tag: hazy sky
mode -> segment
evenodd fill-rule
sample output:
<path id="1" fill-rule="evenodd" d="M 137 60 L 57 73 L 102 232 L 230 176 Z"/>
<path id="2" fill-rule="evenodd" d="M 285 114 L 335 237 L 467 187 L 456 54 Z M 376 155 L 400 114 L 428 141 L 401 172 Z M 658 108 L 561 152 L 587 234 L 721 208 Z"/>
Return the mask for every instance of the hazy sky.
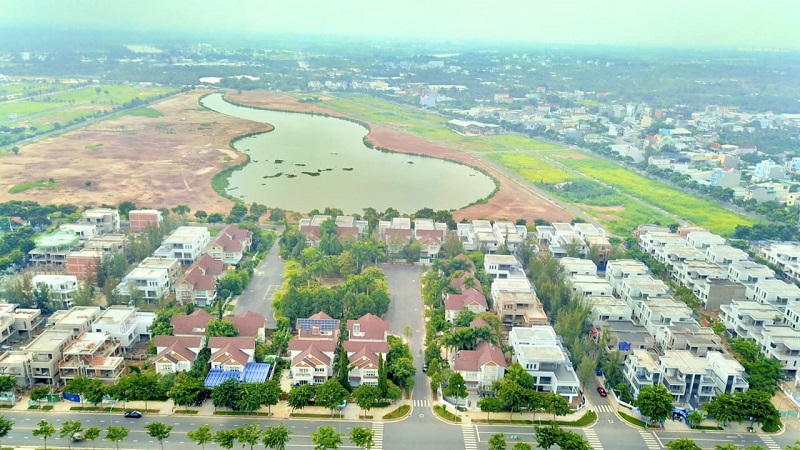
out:
<path id="1" fill-rule="evenodd" d="M 139 0 L 0 0 L 0 27 L 14 24 L 64 28 L 104 28 L 146 30 L 236 31 L 250 33 L 310 33 L 332 35 L 405 36 L 437 39 L 497 39 L 555 43 L 751 47 L 774 47 L 800 49 L 800 0 L 400 0 Z"/>

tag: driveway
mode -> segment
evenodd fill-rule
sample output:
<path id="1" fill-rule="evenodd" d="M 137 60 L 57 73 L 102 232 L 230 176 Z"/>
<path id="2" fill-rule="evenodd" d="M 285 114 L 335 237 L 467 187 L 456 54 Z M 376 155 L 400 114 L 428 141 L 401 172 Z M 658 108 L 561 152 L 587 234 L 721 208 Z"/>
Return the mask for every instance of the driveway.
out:
<path id="1" fill-rule="evenodd" d="M 274 309 L 272 303 L 274 292 L 279 288 L 283 281 L 283 275 L 285 268 L 285 264 L 278 256 L 279 246 L 277 238 L 267 255 L 255 269 L 253 277 L 247 289 L 239 296 L 233 313 L 237 315 L 249 310 L 257 312 L 265 316 L 267 328 L 275 329 L 277 325 L 274 315 Z"/>

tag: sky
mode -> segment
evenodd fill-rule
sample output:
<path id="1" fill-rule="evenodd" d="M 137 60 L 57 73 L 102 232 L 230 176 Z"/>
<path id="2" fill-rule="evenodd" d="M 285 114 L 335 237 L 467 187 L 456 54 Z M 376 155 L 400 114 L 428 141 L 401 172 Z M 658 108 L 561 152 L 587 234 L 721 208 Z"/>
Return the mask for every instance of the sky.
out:
<path id="1" fill-rule="evenodd" d="M 250 35 L 265 33 L 294 33 L 339 36 L 406 37 L 429 39 L 433 42 L 447 40 L 507 40 L 553 44 L 624 45 L 678 47 L 780 48 L 800 50 L 800 0 L 406 0 L 398 1 L 376 0 L 11 0 L 0 0 L 0 26 L 31 26 L 49 28 L 103 29 L 149 31 L 233 32 Z"/>

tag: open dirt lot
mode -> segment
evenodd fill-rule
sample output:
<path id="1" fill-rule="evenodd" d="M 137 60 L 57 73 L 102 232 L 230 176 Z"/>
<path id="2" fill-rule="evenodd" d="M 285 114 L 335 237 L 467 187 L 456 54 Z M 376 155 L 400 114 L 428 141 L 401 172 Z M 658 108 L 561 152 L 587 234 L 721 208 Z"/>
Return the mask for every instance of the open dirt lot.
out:
<path id="1" fill-rule="evenodd" d="M 366 120 L 372 129 L 367 139 L 377 146 L 382 146 L 398 152 L 419 154 L 461 162 L 485 170 L 500 181 L 500 191 L 485 204 L 476 205 L 454 212 L 454 219 L 504 219 L 515 220 L 523 217 L 531 224 L 535 218 L 542 218 L 551 221 L 571 221 L 571 215 L 548 200 L 482 162 L 470 153 L 449 148 Z M 324 103 L 300 103 L 293 97 L 277 93 L 255 92 L 228 92 L 225 97 L 232 101 L 257 107 L 292 111 L 326 113 L 336 116 L 347 116 L 338 112 L 324 107 Z M 363 120 L 355 115 L 350 117 Z"/>
<path id="2" fill-rule="evenodd" d="M 211 177 L 224 168 L 242 161 L 246 158 L 229 147 L 230 140 L 239 135 L 272 129 L 266 125 L 226 116 L 202 109 L 196 101 L 205 92 L 192 92 L 174 97 L 150 106 L 162 113 L 163 117 L 124 116 L 99 122 L 83 129 L 21 147 L 18 155 L 9 153 L 0 157 L 0 201 L 17 200 L 30 200 L 42 203 L 68 203 L 83 205 L 117 204 L 122 201 L 133 201 L 137 206 L 157 208 L 186 204 L 194 211 L 200 209 L 210 212 L 228 212 L 233 203 L 215 194 L 210 185 Z M 12 186 L 52 177 L 59 187 L 55 189 L 33 189 L 16 194 L 7 193 Z M 91 181 L 91 187 L 85 187 L 85 181 Z"/>

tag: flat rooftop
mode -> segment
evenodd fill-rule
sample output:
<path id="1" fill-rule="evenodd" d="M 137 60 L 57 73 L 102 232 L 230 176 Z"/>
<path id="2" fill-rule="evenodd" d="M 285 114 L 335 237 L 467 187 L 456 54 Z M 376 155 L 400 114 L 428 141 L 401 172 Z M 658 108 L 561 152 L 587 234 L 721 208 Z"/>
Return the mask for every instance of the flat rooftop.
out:
<path id="1" fill-rule="evenodd" d="M 710 369 L 710 365 L 707 359 L 703 357 L 696 357 L 686 350 L 666 350 L 664 355 L 660 357 L 660 366 L 667 370 L 671 369 L 675 369 L 684 374 L 704 374 Z"/>
<path id="2" fill-rule="evenodd" d="M 82 306 L 76 306 L 68 310 L 64 310 L 56 311 L 50 318 L 51 322 L 59 325 L 68 326 L 77 325 L 75 326 L 80 326 L 92 320 L 99 315 L 100 309 L 99 307 Z"/>
<path id="3" fill-rule="evenodd" d="M 526 343 L 524 342 L 539 343 L 558 342 L 558 339 L 554 329 L 550 326 L 534 326 L 530 327 L 513 327 L 510 333 L 509 341 L 512 336 L 516 336 L 516 341 Z"/>
<path id="4" fill-rule="evenodd" d="M 43 235 L 35 239 L 34 241 L 37 248 L 70 247 L 77 245 L 79 238 L 73 233 L 61 231 L 56 231 L 52 233 Z"/>
<path id="5" fill-rule="evenodd" d="M 54 353 L 58 351 L 65 342 L 70 340 L 73 338 L 73 334 L 71 330 L 67 330 L 47 329 L 26 346 L 24 348 L 25 351 L 37 353 Z"/>
<path id="6" fill-rule="evenodd" d="M 504 255 L 488 254 L 484 256 L 484 264 L 513 265 L 518 265 L 519 263 L 516 257 L 512 255 Z"/>
<path id="7" fill-rule="evenodd" d="M 62 352 L 66 355 L 92 355 L 97 351 L 110 336 L 108 333 L 100 332 L 84 332 Z"/>
<path id="8" fill-rule="evenodd" d="M 523 277 L 497 279 L 492 282 L 492 291 L 500 292 L 505 291 L 528 291 L 532 290 L 532 286 L 528 279 Z"/>
<path id="9" fill-rule="evenodd" d="M 100 316 L 94 321 L 94 325 L 101 326 L 110 326 L 120 324 L 127 320 L 130 316 L 135 314 L 138 308 L 116 305 L 108 308 L 100 314 Z"/>

